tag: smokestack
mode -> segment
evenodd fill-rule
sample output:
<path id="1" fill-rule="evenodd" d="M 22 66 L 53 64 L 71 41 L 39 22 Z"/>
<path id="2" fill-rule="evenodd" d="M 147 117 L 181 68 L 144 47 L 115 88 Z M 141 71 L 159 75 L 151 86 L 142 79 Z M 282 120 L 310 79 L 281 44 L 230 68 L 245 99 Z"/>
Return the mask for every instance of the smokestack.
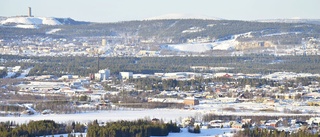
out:
<path id="1" fill-rule="evenodd" d="M 31 7 L 28 7 L 28 17 L 31 17 L 32 15 L 31 11 Z"/>

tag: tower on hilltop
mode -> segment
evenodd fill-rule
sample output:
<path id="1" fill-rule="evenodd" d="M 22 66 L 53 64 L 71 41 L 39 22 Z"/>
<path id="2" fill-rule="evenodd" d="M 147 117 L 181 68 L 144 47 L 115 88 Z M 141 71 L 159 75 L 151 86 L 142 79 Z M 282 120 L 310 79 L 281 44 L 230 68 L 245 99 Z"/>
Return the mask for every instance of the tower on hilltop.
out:
<path id="1" fill-rule="evenodd" d="M 32 17 L 31 7 L 28 7 L 28 17 Z"/>

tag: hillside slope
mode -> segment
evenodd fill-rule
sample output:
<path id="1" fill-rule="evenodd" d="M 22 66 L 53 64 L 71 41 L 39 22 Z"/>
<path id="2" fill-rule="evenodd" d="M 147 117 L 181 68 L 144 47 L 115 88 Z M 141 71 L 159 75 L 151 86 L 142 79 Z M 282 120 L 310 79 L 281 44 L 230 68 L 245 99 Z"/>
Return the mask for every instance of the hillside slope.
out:
<path id="1" fill-rule="evenodd" d="M 155 20 L 132 21 L 109 23 L 88 23 L 78 22 L 68 18 L 67 19 L 61 18 L 42 18 L 28 17 L 23 19 L 17 18 L 9 18 L 1 21 L 0 29 L 1 31 L 0 35 L 3 39 L 24 36 L 48 36 L 70 38 L 81 37 L 104 36 L 136 37 L 137 37 L 141 40 L 146 40 L 151 39 L 157 43 L 168 43 L 173 44 L 186 43 L 193 39 L 197 42 L 198 39 L 207 39 L 207 42 L 214 42 L 228 40 L 237 35 L 241 35 L 235 39 L 240 42 L 261 41 L 270 41 L 274 43 L 280 42 L 282 44 L 301 44 L 301 39 L 310 37 L 319 38 L 320 36 L 320 25 L 305 23 L 290 23 L 268 22 L 239 21 L 229 20 L 215 20 L 193 19 L 177 19 Z M 17 26 L 20 25 L 27 25 L 42 26 L 38 29 L 15 29 L 7 26 Z M 46 33 L 49 31 L 54 29 L 59 29 L 60 31 L 53 33 Z M 247 35 L 242 35 L 243 34 L 249 34 Z"/>
<path id="2" fill-rule="evenodd" d="M 0 24 L 4 26 L 7 26 L 21 28 L 37 28 L 41 25 L 53 25 L 51 26 L 60 25 L 74 25 L 85 24 L 87 23 L 83 22 L 76 21 L 70 18 L 63 18 L 45 17 L 29 17 L 19 16 L 17 17 L 7 17 L 9 18 L 2 17 L 0 20 Z"/>

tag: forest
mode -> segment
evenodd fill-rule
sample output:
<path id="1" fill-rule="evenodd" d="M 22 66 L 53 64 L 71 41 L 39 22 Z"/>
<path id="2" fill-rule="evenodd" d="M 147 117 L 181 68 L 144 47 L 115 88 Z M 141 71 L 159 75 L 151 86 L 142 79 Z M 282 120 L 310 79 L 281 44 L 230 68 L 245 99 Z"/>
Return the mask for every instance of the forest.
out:
<path id="1" fill-rule="evenodd" d="M 157 119 L 158 120 L 150 121 L 146 120 L 128 121 L 119 121 L 115 122 L 107 123 L 103 126 L 99 126 L 98 122 L 94 121 L 93 123 L 89 124 L 88 129 L 87 136 L 90 137 L 140 137 L 161 136 L 166 136 L 171 132 L 180 132 L 180 128 L 175 123 L 169 122 L 171 123 L 164 123 Z"/>
<path id="2" fill-rule="evenodd" d="M 94 57 L 82 57 L 78 56 L 72 57 L 33 57 L 9 55 L 2 55 L 1 59 L 7 60 L 0 65 L 8 67 L 20 66 L 24 69 L 31 67 L 33 67 L 29 73 L 29 76 L 49 75 L 62 76 L 60 75 L 70 74 L 83 76 L 87 76 L 91 73 L 98 73 L 98 58 L 100 63 L 99 69 L 104 69 L 108 68 L 113 76 L 118 76 L 119 72 L 129 71 L 135 74 L 139 73 L 146 74 L 176 72 L 192 72 L 207 73 L 218 72 L 213 70 L 197 70 L 191 69 L 191 66 L 222 67 L 232 68 L 223 71 L 227 73 L 246 73 L 250 74 L 254 73 L 263 74 L 269 74 L 275 72 L 286 72 L 307 73 L 320 74 L 320 60 L 319 56 L 281 56 L 259 55 L 238 56 L 228 57 L 139 57 Z M 31 60 L 28 62 L 23 62 L 20 60 Z M 6 73 L 5 71 L 0 73 Z"/>
<path id="3" fill-rule="evenodd" d="M 126 82 L 130 83 L 134 83 L 136 88 L 140 90 L 152 90 L 156 91 L 171 90 L 172 87 L 176 87 L 181 91 L 188 91 L 192 90 L 201 91 L 205 91 L 205 86 L 210 84 L 208 83 L 233 83 L 232 85 L 235 87 L 244 87 L 245 85 L 249 85 L 252 87 L 260 87 L 264 85 L 269 85 L 273 87 L 278 87 L 282 85 L 285 87 L 295 87 L 298 83 L 302 86 L 306 86 L 310 85 L 312 81 L 320 81 L 320 77 L 314 77 L 298 78 L 295 80 L 288 80 L 285 82 L 280 82 L 273 80 L 261 79 L 253 78 L 237 79 L 222 77 L 219 77 L 215 78 L 209 78 L 205 79 L 201 78 L 196 78 L 192 80 L 185 81 L 169 79 L 170 80 L 162 80 L 159 78 L 147 78 L 131 79 Z M 107 90 L 111 89 L 106 86 Z"/>
<path id="4" fill-rule="evenodd" d="M 272 130 L 262 129 L 255 127 L 257 128 L 252 129 L 248 128 L 246 128 L 242 131 L 239 131 L 239 132 L 235 134 L 235 136 L 240 137 L 319 137 L 320 135 L 317 133 L 311 133 L 307 130 L 300 130 L 297 132 L 292 133 L 283 131 Z"/>
<path id="5" fill-rule="evenodd" d="M 31 121 L 26 124 L 18 124 L 9 121 L 0 123 L 0 137 L 24 137 L 45 136 L 49 136 L 57 134 L 68 134 L 68 136 L 72 136 L 69 134 L 73 132 L 87 134 L 87 137 L 139 137 L 162 136 L 167 136 L 171 132 L 180 132 L 180 128 L 176 124 L 171 122 L 169 123 L 165 123 L 159 119 L 149 120 L 144 120 L 140 119 L 135 121 L 124 121 L 108 122 L 103 125 L 99 125 L 97 119 L 90 123 L 86 126 L 78 122 L 72 122 L 60 124 L 54 121 L 50 120 Z M 87 128 L 87 133 L 84 132 Z"/>
<path id="6" fill-rule="evenodd" d="M 21 137 L 25 137 L 44 136 L 58 134 L 67 134 L 73 132 L 77 132 L 84 133 L 85 129 L 85 125 L 78 123 L 80 122 L 73 122 L 65 124 L 61 124 L 54 122 L 56 121 L 48 120 L 42 120 L 38 121 L 30 121 L 29 123 L 25 124 L 17 124 L 13 122 L 7 121 L 9 122 L 1 122 L 0 125 L 0 136 L 3 137 L 17 137 L 17 136 Z"/>
<path id="7" fill-rule="evenodd" d="M 59 124 L 54 121 L 50 120 L 30 121 L 29 123 L 20 125 L 9 121 L 0 123 L 0 137 L 24 137 L 45 136 L 49 136 L 59 134 L 66 134 L 70 137 L 74 136 L 70 133 L 83 133 L 79 136 L 83 136 L 86 134 L 87 137 L 139 137 L 162 136 L 166 136 L 170 133 L 179 133 L 180 129 L 176 123 L 168 122 L 170 123 L 164 123 L 158 119 L 148 120 L 144 120 L 140 119 L 135 121 L 124 121 L 108 122 L 101 125 L 95 120 L 86 126 L 78 122 L 74 122 Z M 264 129 L 257 127 L 250 127 L 250 125 L 244 125 L 244 130 L 240 130 L 233 136 L 240 137 L 319 137 L 318 133 L 314 133 L 310 132 L 307 128 L 300 130 L 296 132 L 290 132 Z M 197 127 L 193 133 L 201 133 L 199 126 Z M 86 128 L 87 132 L 85 133 Z"/>

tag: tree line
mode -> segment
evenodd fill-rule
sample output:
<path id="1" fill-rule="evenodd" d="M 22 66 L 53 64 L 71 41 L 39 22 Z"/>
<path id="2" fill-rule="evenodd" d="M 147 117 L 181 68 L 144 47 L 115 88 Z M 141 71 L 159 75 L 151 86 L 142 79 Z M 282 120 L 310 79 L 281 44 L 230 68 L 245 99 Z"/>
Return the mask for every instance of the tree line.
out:
<path id="1" fill-rule="evenodd" d="M 219 67 L 227 67 L 232 69 L 223 70 L 224 72 L 231 73 L 254 73 L 267 74 L 279 71 L 310 73 L 316 73 L 320 74 L 320 61 L 319 57 L 315 55 L 311 56 L 285 56 L 277 57 L 279 56 L 259 55 L 238 56 L 230 57 L 140 57 L 142 58 L 134 57 L 77 57 L 25 57 L 9 55 L 5 55 L 0 58 L 6 59 L 8 61 L 2 64 L 5 66 L 22 66 L 23 68 L 34 67 L 29 71 L 29 76 L 46 75 L 54 75 L 59 76 L 69 74 L 84 76 L 87 76 L 91 73 L 98 73 L 98 58 L 100 63 L 100 69 L 104 69 L 106 68 L 110 69 L 111 73 L 116 76 L 122 71 L 127 71 L 135 73 L 141 73 L 146 74 L 176 72 L 186 71 L 193 72 L 216 72 L 218 71 L 207 69 L 209 70 L 194 70 L 189 67 L 192 66 Z M 34 60 L 31 62 L 19 62 L 18 59 L 27 59 Z"/>
<path id="2" fill-rule="evenodd" d="M 90 137 L 140 137 L 161 136 L 166 136 L 171 132 L 180 132 L 180 128 L 174 123 L 170 122 L 171 123 L 164 123 L 158 120 L 156 121 L 141 120 L 133 121 L 120 121 L 108 123 L 107 122 L 105 126 L 99 126 L 99 125 L 96 119 L 94 122 L 88 125 L 88 129 L 87 136 Z"/>
<path id="3" fill-rule="evenodd" d="M 209 86 L 209 84 L 220 84 L 218 83 L 224 84 L 229 83 L 233 86 L 237 88 L 238 87 L 246 87 L 244 86 L 249 85 L 252 87 L 261 87 L 265 85 L 268 85 L 272 87 L 278 87 L 282 85 L 287 89 L 289 87 L 307 86 L 311 84 L 315 81 L 320 81 L 320 77 L 309 77 L 297 78 L 294 80 L 286 80 L 285 82 L 281 82 L 273 80 L 254 78 L 246 78 L 236 79 L 224 77 L 218 77 L 214 78 L 197 78 L 190 80 L 179 80 L 173 79 L 163 80 L 160 78 L 146 78 L 130 79 L 126 82 L 130 83 L 134 83 L 136 89 L 141 90 L 157 90 L 161 91 L 166 90 L 173 90 L 188 91 L 192 90 L 203 91 L 205 90 L 205 86 Z"/>
<path id="4" fill-rule="evenodd" d="M 257 128 L 252 129 L 248 128 L 246 128 L 243 130 L 241 130 L 235 134 L 235 136 L 240 137 L 319 137 L 320 135 L 317 133 L 313 133 L 307 130 L 300 130 L 296 132 L 290 132 L 274 130 L 262 129 L 255 127 Z"/>
<path id="5" fill-rule="evenodd" d="M 110 122 L 106 123 L 101 127 L 96 119 L 91 123 L 88 124 L 87 128 L 87 136 L 90 137 L 138 137 L 161 136 L 167 136 L 171 132 L 180 132 L 180 128 L 178 127 L 176 123 L 165 123 L 158 119 L 153 119 L 153 121 L 149 120 L 124 121 Z M 78 122 L 61 123 L 57 123 L 52 120 L 42 120 L 38 121 L 31 121 L 25 124 L 17 124 L 14 122 L 9 121 L 0 123 L 0 137 L 14 137 L 18 136 L 23 137 L 44 136 L 60 134 L 69 134 L 73 132 L 77 132 L 84 133 L 86 129 L 86 126 Z"/>
<path id="6" fill-rule="evenodd" d="M 84 133 L 85 129 L 85 125 L 78 123 L 80 122 L 74 122 L 67 124 L 61 124 L 57 123 L 52 120 L 41 120 L 39 121 L 30 121 L 29 123 L 20 125 L 13 122 L 7 121 L 9 122 L 1 122 L 0 125 L 0 136 L 5 137 L 18 137 L 16 136 L 23 137 L 43 136 L 59 134 L 64 134 L 74 132 L 79 132 Z"/>

